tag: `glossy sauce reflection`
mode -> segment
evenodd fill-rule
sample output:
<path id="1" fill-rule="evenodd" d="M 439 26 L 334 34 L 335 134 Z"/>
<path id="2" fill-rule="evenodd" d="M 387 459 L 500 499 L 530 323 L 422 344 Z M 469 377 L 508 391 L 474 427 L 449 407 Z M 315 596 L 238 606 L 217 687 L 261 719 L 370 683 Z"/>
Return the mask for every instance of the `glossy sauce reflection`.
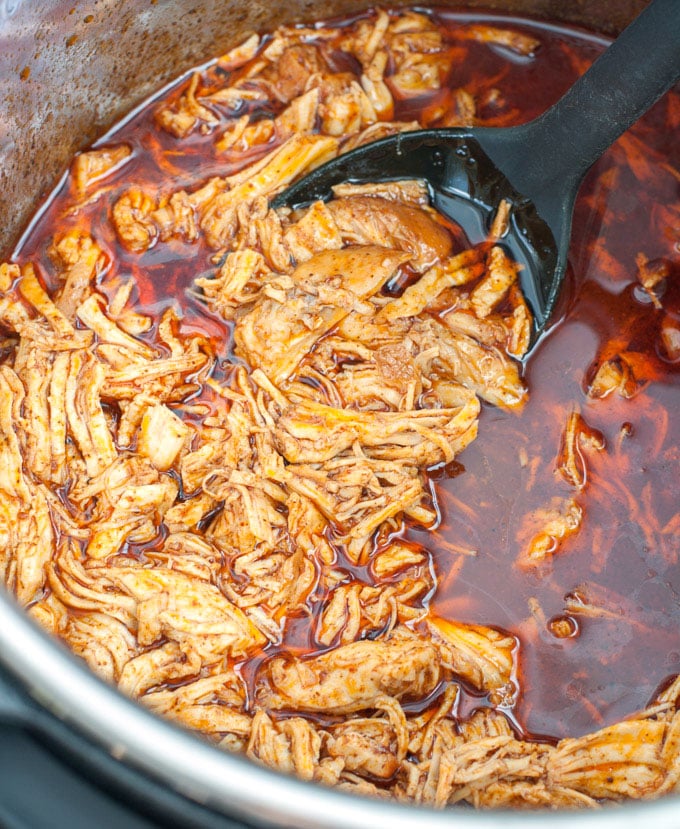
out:
<path id="1" fill-rule="evenodd" d="M 511 717 L 524 734 L 550 737 L 577 736 L 613 722 L 648 703 L 658 685 L 680 670 L 680 521 L 678 511 L 680 444 L 680 364 L 665 359 L 658 332 L 664 313 L 680 323 L 680 149 L 680 97 L 668 96 L 603 158 L 587 178 L 576 206 L 571 254 L 571 295 L 563 306 L 565 317 L 534 351 L 525 369 L 531 398 L 520 415 L 485 406 L 477 439 L 446 472 L 434 473 L 443 523 L 435 533 L 407 528 L 406 537 L 432 551 L 439 582 L 430 606 L 439 615 L 503 628 L 520 637 L 520 698 Z M 453 108 L 452 90 L 465 88 L 477 98 L 480 123 L 506 127 L 532 119 L 556 100 L 606 45 L 603 40 L 554 27 L 502 18 L 488 20 L 532 33 L 542 41 L 534 59 L 519 58 L 504 48 L 458 40 L 455 29 L 469 18 L 443 12 L 439 19 L 448 32 L 452 51 L 465 49 L 465 60 L 456 64 L 440 93 L 396 106 L 395 119 L 410 119 L 423 110 L 433 126 L 445 123 Z M 190 290 L 199 260 L 211 271 L 209 252 L 173 239 L 139 256 L 120 248 L 106 219 L 110 205 L 106 194 L 74 215 L 65 209 L 75 197 L 66 183 L 49 204 L 17 253 L 21 260 L 44 258 L 54 227 L 91 229 L 116 264 L 102 289 L 107 292 L 131 275 L 137 283 L 137 309 L 157 316 L 170 305 L 182 315 L 182 329 L 208 336 L 218 356 L 217 376 L 226 369 L 230 328 L 208 312 Z M 524 541 L 517 533 L 524 517 L 554 497 L 567 497 L 574 492 L 554 471 L 566 418 L 576 405 L 587 423 L 605 436 L 607 451 L 588 455 L 588 486 L 577 496 L 586 516 L 581 529 L 544 567 L 527 571 L 515 566 Z M 153 127 L 153 101 L 99 143 L 127 143 L 134 152 L 124 174 L 140 186 L 159 184 L 170 173 L 174 189 L 235 171 L 238 166 L 216 155 L 213 136 L 194 135 L 181 143 Z M 641 383 L 634 398 L 589 399 L 586 390 L 598 361 L 618 348 L 637 354 Z M 641 251 L 651 260 L 668 260 L 662 312 L 654 307 L 637 284 L 635 258 Z M 298 654 L 312 649 L 310 618 L 289 619 L 283 647 Z M 458 711 L 462 717 L 488 700 L 465 692 Z M 367 579 L 367 573 L 344 561 L 349 577 Z M 258 658 L 242 670 L 252 683 Z M 213 64 L 206 73 L 220 74 Z"/>
<path id="2" fill-rule="evenodd" d="M 441 579 L 432 609 L 451 617 L 505 628 L 520 635 L 522 694 L 514 714 L 527 735 L 577 736 L 614 722 L 646 704 L 660 685 L 680 670 L 680 528 L 678 491 L 680 486 L 680 363 L 670 361 L 660 345 L 660 328 L 664 315 L 680 320 L 680 183 L 675 173 L 680 156 L 672 125 L 677 118 L 678 101 L 670 96 L 603 158 L 586 180 L 576 207 L 570 257 L 573 296 L 563 319 L 533 353 L 525 368 L 531 397 L 520 416 L 486 407 L 480 423 L 480 437 L 459 457 L 466 473 L 438 483 L 443 523 L 436 540 L 429 540 Z M 575 405 L 587 423 L 604 434 L 607 451 L 587 454 L 588 483 L 577 499 L 585 511 L 582 529 L 562 546 L 549 565 L 528 573 L 515 567 L 520 545 L 517 530 L 523 517 L 554 497 L 569 497 L 569 486 L 554 472 L 563 428 Z M 615 394 L 598 401 L 585 394 L 597 364 L 621 349 L 634 355 L 641 388 L 628 401 Z M 642 251 L 649 259 L 664 258 L 669 274 L 662 288 L 664 310 L 656 310 L 636 280 L 635 257 Z M 549 47 L 570 55 L 579 69 L 591 54 L 556 34 Z M 448 553 L 449 545 L 479 551 L 474 557 Z M 412 531 L 410 535 L 427 544 L 424 534 Z M 553 95 L 561 89 L 552 72 Z M 526 96 L 533 108 L 534 86 Z"/>

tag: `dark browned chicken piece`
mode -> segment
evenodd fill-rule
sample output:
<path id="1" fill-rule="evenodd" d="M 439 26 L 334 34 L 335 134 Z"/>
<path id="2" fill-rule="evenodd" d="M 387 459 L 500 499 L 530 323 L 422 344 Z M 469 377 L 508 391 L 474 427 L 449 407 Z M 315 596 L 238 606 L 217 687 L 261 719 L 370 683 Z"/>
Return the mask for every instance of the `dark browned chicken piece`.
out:
<path id="1" fill-rule="evenodd" d="M 353 196 L 346 198 L 334 199 L 329 203 L 328 208 L 346 244 L 378 244 L 411 253 L 410 265 L 418 272 L 424 272 L 436 262 L 445 258 L 451 253 L 452 241 L 450 233 L 424 210 L 378 196 Z"/>

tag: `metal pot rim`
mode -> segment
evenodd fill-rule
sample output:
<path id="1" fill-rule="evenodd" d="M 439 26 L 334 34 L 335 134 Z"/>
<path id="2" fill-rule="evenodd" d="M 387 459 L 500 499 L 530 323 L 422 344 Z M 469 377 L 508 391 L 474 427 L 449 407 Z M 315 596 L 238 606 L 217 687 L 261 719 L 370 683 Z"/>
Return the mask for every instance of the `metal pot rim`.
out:
<path id="1" fill-rule="evenodd" d="M 224 815 L 275 826 L 293 826 L 302 829 L 382 829 L 447 829 L 453 824 L 460 829 L 495 829 L 519 827 L 572 826 L 578 821 L 586 829 L 636 829 L 644 820 L 653 821 L 656 829 L 675 829 L 680 823 L 680 802 L 676 796 L 645 803 L 631 802 L 622 807 L 606 807 L 595 812 L 547 811 L 531 812 L 479 811 L 463 808 L 443 812 L 351 795 L 288 777 L 258 766 L 242 757 L 222 752 L 190 733 L 150 713 L 99 679 L 79 660 L 47 634 L 0 587 L 0 666 L 16 679 L 37 704 L 130 768 L 135 769 L 188 799 Z M 7 45 L 6 66 L 23 66 L 36 49 L 32 32 L 22 29 L 24 15 L 30 19 L 29 4 L 0 2 L 0 27 L 7 30 L 0 42 Z M 0 116 L 0 167 L 11 172 L 13 144 L 2 130 L 19 123 L 28 132 L 20 104 L 25 98 L 30 106 L 35 99 L 25 94 L 8 107 L 6 124 Z M 70 65 L 65 39 L 54 37 L 54 42 L 41 59 L 60 68 Z M 146 8 L 138 20 L 131 14 L 126 21 L 145 34 Z M 39 86 L 40 72 L 37 64 L 23 91 Z M 103 3 L 105 19 L 101 27 L 108 25 L 106 15 L 117 13 L 118 3 Z M 50 181 L 64 159 L 48 158 Z M 48 34 L 53 34 L 56 7 L 67 9 L 71 4 L 54 3 Z M 117 77 L 111 66 L 92 53 L 109 77 Z M 7 203 L 15 214 L 19 200 L 10 190 Z M 164 15 L 171 18 L 175 4 L 168 3 Z M 90 65 L 79 56 L 81 75 Z M 54 83 L 56 77 L 43 70 L 47 79 Z M 182 66 L 190 58 L 183 51 Z M 35 106 L 36 119 L 42 112 Z M 142 53 L 139 39 L 136 52 Z M 253 4 L 260 10 L 267 5 Z"/>
<path id="2" fill-rule="evenodd" d="M 439 811 L 356 796 L 300 780 L 262 768 L 244 758 L 220 750 L 144 709 L 98 678 L 84 664 L 37 626 L 4 591 L 0 591 L 0 662 L 39 705 L 123 763 L 164 784 L 190 800 L 222 814 L 277 826 L 294 826 L 300 829 L 363 829 L 367 826 L 388 829 L 442 829 L 454 823 L 461 829 L 498 829 L 510 827 L 569 826 L 575 824 L 599 829 L 637 827 L 645 820 L 654 820 L 655 829 L 676 829 L 680 812 L 677 797 L 667 797 L 657 801 L 608 807 L 595 811 L 540 810 L 536 812 L 455 810 Z"/>

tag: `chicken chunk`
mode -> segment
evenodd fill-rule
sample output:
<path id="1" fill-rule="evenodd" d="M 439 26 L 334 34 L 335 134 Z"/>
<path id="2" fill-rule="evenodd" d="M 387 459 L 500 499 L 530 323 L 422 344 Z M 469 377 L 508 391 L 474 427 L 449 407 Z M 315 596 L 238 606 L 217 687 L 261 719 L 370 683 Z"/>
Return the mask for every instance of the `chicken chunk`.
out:
<path id="1" fill-rule="evenodd" d="M 151 213 L 157 208 L 155 202 L 139 188 L 130 189 L 117 200 L 112 210 L 112 220 L 119 240 L 128 250 L 138 253 L 142 253 L 155 244 L 158 236 L 158 230 Z"/>
<path id="2" fill-rule="evenodd" d="M 296 717 L 274 721 L 266 712 L 260 711 L 254 715 L 247 751 L 249 757 L 281 772 L 294 773 L 304 780 L 313 780 L 320 759 L 321 737 L 314 725 L 302 718 Z"/>
<path id="3" fill-rule="evenodd" d="M 493 405 L 511 409 L 521 406 L 526 398 L 527 390 L 519 374 L 517 364 L 496 348 L 484 347 L 471 337 L 453 332 L 437 320 L 418 321 L 412 331 L 421 349 L 432 348 L 436 355 L 432 359 L 432 367 L 439 375 L 459 382 Z"/>
<path id="4" fill-rule="evenodd" d="M 69 371 L 64 390 L 65 408 L 69 428 L 85 461 L 89 476 L 94 476 L 106 469 L 117 458 L 117 453 L 111 432 L 101 405 L 101 392 L 105 381 L 106 373 L 102 365 L 91 357 L 84 356 L 81 352 L 73 352 L 70 358 Z"/>
<path id="5" fill-rule="evenodd" d="M 631 367 L 623 358 L 614 358 L 605 361 L 600 364 L 588 388 L 588 396 L 595 398 L 604 398 L 616 391 L 622 398 L 631 398 L 637 390 L 638 385 Z"/>
<path id="6" fill-rule="evenodd" d="M 274 383 L 279 383 L 290 375 L 302 358 L 316 342 L 355 307 L 378 290 L 408 258 L 407 254 L 375 246 L 366 246 L 327 251 L 317 254 L 296 268 L 289 280 L 278 280 L 281 287 L 278 294 L 265 296 L 258 300 L 250 311 L 238 320 L 234 333 L 237 354 L 245 358 L 252 366 L 262 369 Z"/>
<path id="7" fill-rule="evenodd" d="M 275 435 L 278 448 L 290 463 L 320 463 L 334 457 L 358 442 L 369 456 L 387 460 L 404 460 L 419 466 L 429 466 L 441 462 L 449 463 L 475 437 L 479 406 L 477 399 L 472 395 L 467 404 L 459 409 L 419 410 L 391 413 L 374 412 L 370 413 L 356 412 L 305 402 L 286 409 L 278 420 Z"/>
<path id="8" fill-rule="evenodd" d="M 440 669 L 436 650 L 432 644 L 405 628 L 398 628 L 389 639 L 357 642 L 332 650 L 311 659 L 276 657 L 264 665 L 263 673 L 268 684 L 262 688 L 258 701 L 260 705 L 270 710 L 291 709 L 310 712 L 348 713 L 382 707 L 384 698 L 401 699 L 422 698 L 432 691 L 440 679 Z"/>
<path id="9" fill-rule="evenodd" d="M 345 770 L 364 776 L 386 780 L 392 778 L 399 766 L 398 748 L 393 726 L 387 719 L 362 718 L 352 720 L 331 729 L 327 749 L 329 756 L 343 760 Z"/>
<path id="10" fill-rule="evenodd" d="M 345 644 L 371 632 L 389 632 L 398 623 L 414 622 L 424 616 L 426 611 L 419 600 L 433 588 L 431 579 L 423 576 L 414 577 L 404 574 L 398 583 L 372 586 L 358 582 L 341 585 L 332 590 L 318 625 L 317 639 L 322 645 L 329 646 L 337 640 L 340 644 Z"/>
<path id="11" fill-rule="evenodd" d="M 322 251 L 333 249 L 340 249 L 343 245 L 343 239 L 339 228 L 333 217 L 332 213 L 324 202 L 316 202 L 307 210 L 301 218 L 287 228 L 283 236 L 284 241 L 296 262 L 300 263 L 308 260 L 313 255 Z"/>
<path id="12" fill-rule="evenodd" d="M 515 690 L 511 683 L 515 667 L 515 654 L 517 647 L 517 639 L 484 626 L 463 624 L 432 616 L 428 620 L 428 627 L 440 649 L 443 665 L 481 690 L 497 692 L 495 696 L 504 695 L 506 702 L 513 698 Z"/>
<path id="13" fill-rule="evenodd" d="M 299 96 L 305 91 L 310 80 L 314 76 L 327 70 L 327 66 L 319 50 L 314 44 L 292 44 L 283 50 L 278 59 L 276 66 L 266 70 L 262 73 L 262 77 L 268 80 L 271 76 L 274 89 L 279 99 L 285 102 L 290 101 Z"/>
<path id="14" fill-rule="evenodd" d="M 155 648 L 146 650 L 129 660 L 124 666 L 118 682 L 118 687 L 120 691 L 133 698 L 143 698 L 147 691 L 164 683 L 193 676 L 200 670 L 200 660 L 197 655 L 191 651 L 185 652 L 176 642 L 172 641 Z"/>
<path id="15" fill-rule="evenodd" d="M 71 322 L 75 320 L 77 309 L 88 296 L 97 278 L 105 268 L 105 257 L 101 248 L 91 237 L 76 230 L 65 235 L 53 246 L 53 256 L 60 263 L 62 270 L 60 277 L 63 283 L 57 299 L 56 305 Z"/>
<path id="16" fill-rule="evenodd" d="M 568 417 L 562 439 L 562 443 L 558 459 L 557 468 L 562 477 L 578 490 L 582 490 L 587 485 L 587 471 L 585 455 L 585 450 L 589 449 L 601 451 L 605 448 L 605 441 L 602 433 L 589 427 L 580 413 L 575 410 Z"/>
<path id="17" fill-rule="evenodd" d="M 164 636 L 198 655 L 202 661 L 215 661 L 229 656 L 238 657 L 264 644 L 264 637 L 242 612 L 232 604 L 212 585 L 196 581 L 176 572 L 158 568 L 107 568 L 101 575 L 136 601 L 135 612 L 139 626 L 137 636 L 141 645 L 152 645 Z"/>
<path id="18" fill-rule="evenodd" d="M 41 283 L 35 268 L 29 263 L 21 269 L 21 278 L 17 286 L 20 294 L 38 313 L 45 321 L 55 334 L 64 339 L 71 340 L 75 334 L 73 326 L 63 313 L 51 299 Z"/>
<path id="19" fill-rule="evenodd" d="M 158 234 L 158 238 L 162 241 L 166 241 L 172 238 L 176 238 L 189 243 L 194 242 L 198 239 L 199 234 L 197 218 L 195 208 L 190 196 L 184 191 L 178 191 L 167 197 L 162 197 L 155 208 L 150 211 L 148 227 L 151 236 Z"/>
<path id="20" fill-rule="evenodd" d="M 174 689 L 157 690 L 144 694 L 141 698 L 142 703 L 157 714 L 167 716 L 183 725 L 221 739 L 226 733 L 243 741 L 250 734 L 252 719 L 245 711 L 244 688 L 234 672 L 226 672 L 200 678 Z"/>
<path id="21" fill-rule="evenodd" d="M 396 201 L 414 207 L 421 207 L 429 204 L 429 196 L 426 184 L 418 179 L 410 179 L 377 183 L 359 184 L 348 182 L 335 185 L 331 188 L 335 198 L 340 199 L 358 196 L 375 196 L 385 199 Z"/>
<path id="22" fill-rule="evenodd" d="M 316 135 L 294 135 L 267 156 L 259 170 L 244 181 L 226 179 L 219 182 L 219 191 L 210 199 L 199 206 L 200 227 L 209 245 L 216 249 L 226 246 L 232 238 L 236 230 L 236 215 L 238 206 L 243 202 L 251 202 L 259 196 L 269 196 L 286 186 L 295 178 L 303 175 L 334 156 L 337 151 L 337 140 L 331 137 Z"/>
<path id="23" fill-rule="evenodd" d="M 348 553 L 352 556 L 384 521 L 404 511 L 412 510 L 420 504 L 426 493 L 416 469 L 397 462 L 340 457 L 319 465 L 292 464 L 274 473 L 288 488 L 302 496 L 310 499 L 333 526 L 351 542 Z"/>
<path id="24" fill-rule="evenodd" d="M 31 342 L 23 347 L 22 359 L 15 362 L 18 379 L 22 382 L 25 393 L 23 405 L 24 419 L 15 423 L 22 444 L 27 469 L 44 483 L 63 483 L 66 475 L 66 450 L 67 428 L 65 409 L 65 392 L 69 369 L 69 352 L 52 353 Z"/>
<path id="25" fill-rule="evenodd" d="M 76 187 L 80 194 L 84 194 L 93 183 L 108 175 L 127 161 L 132 154 L 131 148 L 125 144 L 79 153 L 76 157 L 72 166 L 72 173 Z"/>
<path id="26" fill-rule="evenodd" d="M 210 307 L 226 319 L 232 319 L 237 308 L 253 303 L 259 296 L 265 282 L 272 274 L 261 254 L 251 249 L 228 253 L 216 276 L 196 280 L 197 287 L 202 289 Z"/>
<path id="27" fill-rule="evenodd" d="M 0 488 L 3 498 L 0 514 L 0 539 L 2 543 L 2 552 L 0 556 L 0 571 L 8 588 L 13 592 L 19 602 L 24 605 L 34 602 L 45 583 L 47 566 L 54 553 L 56 542 L 46 490 L 42 486 L 34 485 L 24 477 L 21 466 L 21 456 L 14 423 L 17 413 L 17 404 L 22 393 L 20 384 L 7 367 L 1 367 L 0 372 L 0 386 L 3 402 L 0 408 Z"/>
<path id="28" fill-rule="evenodd" d="M 130 364 L 148 361 L 156 356 L 156 352 L 149 346 L 128 334 L 111 320 L 107 317 L 102 308 L 102 300 L 98 295 L 93 293 L 84 301 L 80 304 L 76 312 L 78 319 L 98 336 L 99 343 L 111 344 L 119 347 L 117 353 L 126 356 Z"/>
<path id="29" fill-rule="evenodd" d="M 505 47 L 522 56 L 533 56 L 533 54 L 540 45 L 540 41 L 530 35 L 510 29 L 496 27 L 483 24 L 478 24 L 465 27 L 461 32 L 462 37 L 484 43 L 489 43 Z"/>
<path id="30" fill-rule="evenodd" d="M 346 244 L 382 245 L 411 253 L 410 265 L 418 272 L 424 272 L 438 261 L 447 258 L 452 248 L 452 240 L 449 232 L 422 209 L 378 196 L 356 196 L 331 200 L 327 208 Z"/>
<path id="31" fill-rule="evenodd" d="M 138 450 L 143 456 L 148 457 L 156 468 L 160 471 L 167 471 L 175 462 L 179 454 L 192 434 L 190 428 L 166 406 L 159 403 L 147 408 L 142 419 L 138 441 Z"/>
<path id="32" fill-rule="evenodd" d="M 378 316 L 386 321 L 418 316 L 437 297 L 448 287 L 464 285 L 482 274 L 484 270 L 479 251 L 473 248 L 435 264 L 416 282 L 408 287 L 401 296 L 385 305 Z"/>
<path id="33" fill-rule="evenodd" d="M 214 113 L 198 101 L 196 94 L 200 80 L 200 73 L 194 73 L 184 94 L 172 105 L 159 108 L 155 114 L 156 121 L 160 127 L 178 138 L 184 138 L 199 124 L 210 126 L 218 123 L 218 119 Z"/>
<path id="34" fill-rule="evenodd" d="M 415 408 L 417 402 L 423 392 L 424 377 L 411 352 L 405 345 L 384 345 L 362 356 L 370 358 L 344 364 L 342 369 L 332 380 L 347 408 L 359 410 L 394 411 L 407 411 Z M 343 340 L 340 349 L 334 351 L 334 356 L 350 344 Z M 323 353 L 319 347 L 317 353 Z"/>
<path id="35" fill-rule="evenodd" d="M 102 390 L 102 398 L 108 401 L 133 400 L 153 383 L 159 383 L 160 387 L 157 392 L 159 399 L 166 400 L 175 399 L 173 395 L 177 388 L 181 388 L 185 378 L 201 369 L 208 361 L 207 355 L 200 353 L 190 353 L 181 356 L 136 363 L 119 368 L 104 369 L 103 364 L 99 364 L 104 371 L 105 384 Z"/>
<path id="36" fill-rule="evenodd" d="M 177 485 L 171 477 L 163 477 L 156 482 L 127 486 L 109 514 L 91 525 L 91 535 L 86 552 L 92 559 L 104 559 L 118 552 L 127 539 L 139 543 L 150 541 L 157 533 L 157 527 L 165 513 L 173 503 L 177 495 Z"/>
<path id="37" fill-rule="evenodd" d="M 660 751 L 665 728 L 663 723 L 651 720 L 634 720 L 630 722 L 622 722 L 577 739 L 566 739 L 561 741 L 548 763 L 549 778 L 554 785 L 577 790 L 594 798 L 644 797 L 658 788 L 663 778 L 663 769 Z"/>
<path id="38" fill-rule="evenodd" d="M 480 318 L 486 318 L 503 299 L 515 281 L 520 267 L 510 260 L 499 246 L 494 246 L 488 254 L 488 274 L 475 287 L 470 296 L 470 301 L 475 314 Z"/>
<path id="39" fill-rule="evenodd" d="M 577 533 L 582 523 L 583 511 L 575 499 L 554 498 L 549 506 L 537 509 L 527 517 L 518 534 L 523 539 L 529 537 L 528 543 L 520 560 L 520 565 L 528 567 L 537 566 L 548 560 L 559 548 L 564 540 Z"/>
<path id="40" fill-rule="evenodd" d="M 360 132 L 348 138 L 342 145 L 342 152 L 348 152 L 353 149 L 389 136 L 404 132 L 414 131 L 420 129 L 420 125 L 418 121 L 382 121 L 382 120 L 368 126 Z"/>
<path id="41" fill-rule="evenodd" d="M 95 673 L 108 682 L 117 683 L 121 677 L 125 666 L 138 654 L 137 639 L 122 622 L 104 613 L 84 612 L 78 615 L 65 614 L 66 618 L 56 630 L 74 651 L 78 655 L 82 658 Z"/>

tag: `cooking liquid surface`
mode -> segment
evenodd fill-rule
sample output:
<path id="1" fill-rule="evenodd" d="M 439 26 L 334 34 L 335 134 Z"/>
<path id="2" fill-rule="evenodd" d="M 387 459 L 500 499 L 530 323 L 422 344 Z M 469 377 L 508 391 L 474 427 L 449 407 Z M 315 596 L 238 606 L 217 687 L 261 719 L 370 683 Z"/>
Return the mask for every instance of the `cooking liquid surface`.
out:
<path id="1" fill-rule="evenodd" d="M 612 723 L 646 705 L 658 687 L 680 671 L 680 520 L 678 509 L 680 442 L 680 361 L 671 362 L 660 345 L 659 329 L 664 316 L 680 324 L 680 194 L 679 95 L 670 95 L 609 151 L 588 176 L 576 204 L 570 256 L 571 280 L 566 316 L 533 351 L 525 368 L 531 397 L 520 414 L 485 406 L 477 438 L 449 469 L 432 473 L 443 521 L 435 533 L 407 527 L 406 537 L 432 551 L 439 585 L 429 604 L 439 616 L 502 628 L 520 637 L 519 694 L 515 710 L 507 712 L 524 736 L 551 737 L 578 736 Z M 216 378 L 227 368 L 229 326 L 208 312 L 190 290 L 195 277 L 215 270 L 207 248 L 173 240 L 138 256 L 119 246 L 105 215 L 127 181 L 144 186 L 172 178 L 172 189 L 194 187 L 214 175 L 226 176 L 238 168 L 215 153 L 213 135 L 196 134 L 180 143 L 153 126 L 154 101 L 103 138 L 98 145 L 127 143 L 135 153 L 120 176 L 109 178 L 111 192 L 73 213 L 68 211 L 76 199 L 67 179 L 26 235 L 16 255 L 17 261 L 44 260 L 53 234 L 77 226 L 89 229 L 117 263 L 101 288 L 109 295 L 132 275 L 138 285 L 137 309 L 157 316 L 170 304 L 182 313 L 182 330 L 207 334 L 224 360 L 217 365 Z M 486 15 L 483 21 L 537 35 L 542 44 L 533 58 L 518 57 L 506 48 L 457 39 L 457 28 L 471 19 L 465 15 L 441 12 L 437 19 L 448 31 L 453 52 L 467 52 L 443 88 L 432 97 L 402 103 L 394 118 L 405 120 L 425 111 L 429 127 L 454 103 L 450 91 L 463 87 L 477 97 L 480 122 L 487 126 L 509 126 L 533 118 L 558 99 L 607 44 L 604 40 L 559 27 Z M 555 472 L 562 432 L 575 406 L 589 425 L 604 434 L 606 451 L 586 453 L 587 485 L 576 497 L 585 514 L 581 529 L 540 568 L 522 569 L 516 562 L 532 537 L 522 530 L 527 515 L 555 498 L 569 498 L 574 489 Z M 638 389 L 633 398 L 590 399 L 585 393 L 596 366 L 623 351 L 635 353 Z M 642 251 L 650 260 L 666 259 L 670 274 L 661 287 L 664 310 L 657 310 L 636 280 L 635 256 Z M 301 652 L 312 649 L 310 619 L 289 619 L 281 648 Z M 598 610 L 569 616 L 573 635 L 562 639 L 551 633 L 551 620 L 565 616 L 566 598 Z M 457 711 L 462 717 L 491 701 L 464 691 Z M 209 64 L 206 85 L 223 70 Z M 242 673 L 252 680 L 258 657 Z"/>

